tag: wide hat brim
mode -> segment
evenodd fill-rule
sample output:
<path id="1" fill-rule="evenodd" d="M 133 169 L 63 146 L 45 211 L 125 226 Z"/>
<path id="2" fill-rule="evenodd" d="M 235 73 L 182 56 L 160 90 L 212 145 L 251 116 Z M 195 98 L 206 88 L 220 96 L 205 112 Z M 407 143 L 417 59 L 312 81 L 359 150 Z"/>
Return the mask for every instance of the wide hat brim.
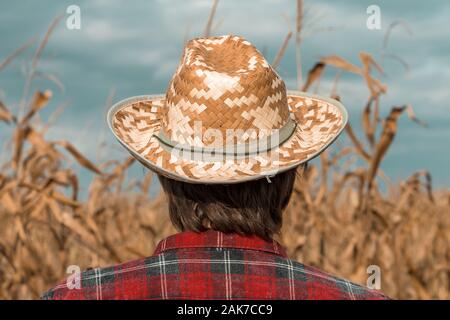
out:
<path id="1" fill-rule="evenodd" d="M 183 155 L 175 154 L 170 150 L 156 137 L 161 127 L 162 116 L 166 107 L 164 95 L 148 95 L 131 97 L 115 104 L 108 112 L 107 119 L 110 128 L 117 139 L 131 154 L 145 166 L 161 175 L 174 179 L 191 183 L 214 184 L 232 184 L 272 176 L 295 167 L 312 159 L 325 150 L 339 135 L 343 131 L 348 118 L 346 109 L 339 101 L 307 93 L 295 91 L 288 91 L 287 98 L 292 119 L 296 122 L 295 130 L 289 138 L 277 147 L 267 151 L 231 159 L 195 159 Z"/>

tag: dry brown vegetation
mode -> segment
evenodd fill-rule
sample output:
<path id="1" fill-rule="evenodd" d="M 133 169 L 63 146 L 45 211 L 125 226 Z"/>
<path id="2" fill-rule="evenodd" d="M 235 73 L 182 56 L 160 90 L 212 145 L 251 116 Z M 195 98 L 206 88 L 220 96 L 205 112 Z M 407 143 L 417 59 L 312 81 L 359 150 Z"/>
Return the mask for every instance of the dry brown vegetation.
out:
<path id="1" fill-rule="evenodd" d="M 391 183 L 381 170 L 380 165 L 396 134 L 398 117 L 405 111 L 417 123 L 410 106 L 393 107 L 386 118 L 381 118 L 380 98 L 387 91 L 387 86 L 374 77 L 371 69 L 383 70 L 368 53 L 360 53 L 361 66 L 356 66 L 337 56 L 325 56 L 310 70 L 303 86 L 299 77 L 299 87 L 306 91 L 316 83 L 328 68 L 337 68 L 336 85 L 341 72 L 349 72 L 360 76 L 369 89 L 370 95 L 362 111 L 363 140 L 355 134 L 350 125 L 345 129 L 351 144 L 322 154 L 319 165 L 311 165 L 296 183 L 293 197 L 285 216 L 284 228 L 280 241 L 287 246 L 290 257 L 365 285 L 367 277 L 366 269 L 370 265 L 380 265 L 383 291 L 393 298 L 450 298 L 450 190 L 432 191 L 430 175 L 426 171 L 414 173 L 410 178 L 399 184 Z M 37 120 L 39 111 L 47 105 L 52 96 L 50 91 L 37 92 L 27 100 L 27 92 L 42 51 L 57 21 L 52 25 L 35 54 L 25 86 L 22 111 L 15 113 L 0 101 L 0 121 L 11 127 L 14 135 L 0 138 L 6 145 L 2 152 L 6 157 L 0 168 L 0 298 L 37 298 L 47 289 L 65 277 L 67 267 L 74 264 L 83 268 L 104 266 L 151 255 L 157 242 L 162 238 L 174 232 L 166 213 L 166 204 L 162 196 L 152 199 L 148 196 L 152 178 L 151 172 L 130 185 L 125 182 L 128 168 L 134 161 L 131 157 L 123 161 L 111 160 L 105 163 L 93 164 L 67 141 L 52 141 L 45 137 L 48 125 Z M 80 164 L 94 173 L 86 201 L 79 198 L 78 173 L 69 165 L 68 157 L 72 157 Z M 300 37 L 303 18 L 298 16 L 296 26 L 297 63 L 300 63 Z M 31 41 L 0 63 L 0 71 L 31 44 Z M 290 31 L 276 58 L 278 64 L 292 34 Z M 379 181 L 385 181 L 388 193 L 380 192 Z M 214 13 L 212 11 L 205 32 L 209 34 Z M 340 99 L 335 84 L 331 93 L 333 97 Z M 358 165 L 357 159 L 362 159 L 364 164 Z M 299 7 L 299 16 L 304 11 Z"/>

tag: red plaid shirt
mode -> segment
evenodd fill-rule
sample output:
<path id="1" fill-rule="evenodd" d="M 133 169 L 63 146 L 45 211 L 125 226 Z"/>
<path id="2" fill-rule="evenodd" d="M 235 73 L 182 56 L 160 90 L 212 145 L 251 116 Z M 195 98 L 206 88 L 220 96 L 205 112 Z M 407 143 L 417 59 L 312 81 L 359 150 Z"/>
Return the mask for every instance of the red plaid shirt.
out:
<path id="1" fill-rule="evenodd" d="M 284 249 L 275 241 L 266 241 L 257 237 L 249 237 L 212 231 L 202 233 L 186 232 L 170 236 L 159 243 L 153 256 L 143 259 L 105 268 L 88 270 L 81 274 L 81 289 L 69 289 L 65 281 L 43 295 L 43 299 L 387 299 L 382 293 L 367 288 L 327 274 L 319 270 L 288 259 Z"/>

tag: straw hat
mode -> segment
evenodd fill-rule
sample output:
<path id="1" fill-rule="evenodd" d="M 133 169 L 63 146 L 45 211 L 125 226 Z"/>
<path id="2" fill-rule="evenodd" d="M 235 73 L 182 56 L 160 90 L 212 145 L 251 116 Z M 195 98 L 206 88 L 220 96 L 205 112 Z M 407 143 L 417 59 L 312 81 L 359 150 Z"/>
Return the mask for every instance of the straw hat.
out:
<path id="1" fill-rule="evenodd" d="M 179 65 L 169 85 L 165 95 L 147 95 L 128 98 L 114 105 L 108 113 L 108 122 L 112 131 L 121 144 L 145 166 L 169 178 L 195 183 L 216 183 L 229 184 L 271 176 L 299 165 L 315 157 L 331 144 L 342 131 L 347 121 L 347 111 L 338 101 L 300 92 L 291 91 L 287 92 L 284 82 L 256 48 L 242 37 L 226 36 L 193 39 L 187 43 Z"/>

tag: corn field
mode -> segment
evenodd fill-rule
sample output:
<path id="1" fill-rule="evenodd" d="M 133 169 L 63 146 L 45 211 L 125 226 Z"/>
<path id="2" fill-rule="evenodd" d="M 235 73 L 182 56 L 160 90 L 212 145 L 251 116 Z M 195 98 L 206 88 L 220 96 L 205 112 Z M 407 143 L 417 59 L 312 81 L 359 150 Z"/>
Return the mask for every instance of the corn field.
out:
<path id="1" fill-rule="evenodd" d="M 398 117 L 405 116 L 423 126 L 409 105 L 391 107 L 382 105 L 382 97 L 388 89 L 374 74 L 384 72 L 370 53 L 360 52 L 360 65 L 355 65 L 336 55 L 325 56 L 312 66 L 300 90 L 310 91 L 326 72 L 336 72 L 335 85 L 329 95 L 346 102 L 339 94 L 338 85 L 340 73 L 352 73 L 367 85 L 370 94 L 361 110 L 362 135 L 358 136 L 352 127 L 358 123 L 352 118 L 344 133 L 350 142 L 321 154 L 318 164 L 310 164 L 297 181 L 290 204 L 285 213 L 283 231 L 277 240 L 287 247 L 289 257 L 358 283 L 366 284 L 368 266 L 379 265 L 381 272 L 381 290 L 391 297 L 401 299 L 450 299 L 450 190 L 433 190 L 430 175 L 427 171 L 416 172 L 400 183 L 392 183 L 379 167 L 396 136 Z M 149 198 L 149 190 L 154 176 L 150 171 L 137 181 L 127 182 L 127 173 L 135 159 L 129 158 L 98 163 L 92 162 L 67 140 L 49 140 L 45 135 L 53 122 L 41 120 L 39 113 L 52 100 L 52 92 L 48 90 L 29 92 L 43 50 L 59 20 L 55 19 L 35 52 L 25 84 L 24 97 L 17 111 L 0 101 L 0 125 L 7 125 L 13 134 L 1 137 L 2 160 L 0 164 L 0 299 L 34 299 L 66 277 L 67 266 L 78 265 L 83 269 L 110 265 L 151 255 L 158 241 L 175 232 L 169 221 L 164 195 Z M 273 63 L 274 67 L 278 65 L 290 40 L 294 36 L 297 52 L 297 68 L 301 75 L 300 51 L 302 26 L 302 2 L 298 0 L 298 13 L 295 30 L 288 33 Z M 86 198 L 79 198 L 79 174 L 69 163 L 70 157 L 94 174 Z M 0 73 L 13 60 L 33 44 L 27 43 L 5 58 L 0 57 Z M 217 2 L 215 2 L 204 33 L 209 34 Z M 386 191 L 381 190 L 380 183 L 386 185 Z"/>

